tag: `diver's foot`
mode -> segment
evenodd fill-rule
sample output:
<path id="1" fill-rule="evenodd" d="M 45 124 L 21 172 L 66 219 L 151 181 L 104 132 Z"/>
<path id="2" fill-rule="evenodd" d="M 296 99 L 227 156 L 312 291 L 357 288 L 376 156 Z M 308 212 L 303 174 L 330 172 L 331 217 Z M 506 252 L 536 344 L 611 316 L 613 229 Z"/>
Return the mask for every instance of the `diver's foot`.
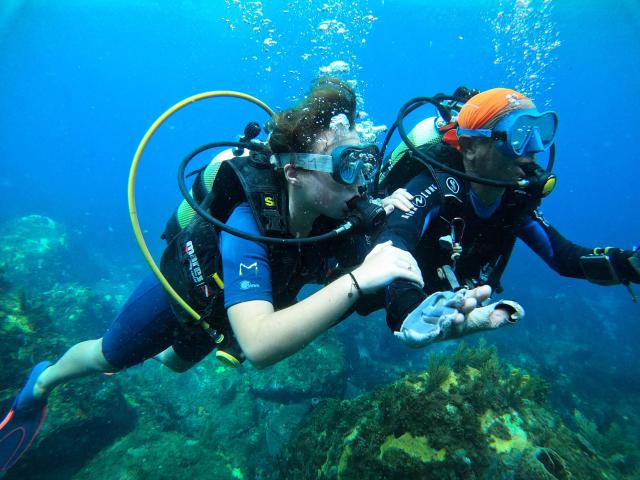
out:
<path id="1" fill-rule="evenodd" d="M 44 384 L 39 380 L 42 376 L 42 373 L 44 373 L 43 369 L 40 375 L 36 381 L 33 388 L 32 394 L 34 399 L 39 400 L 45 399 L 48 395 L 48 391 L 44 388 Z"/>
<path id="2" fill-rule="evenodd" d="M 47 397 L 43 396 L 38 398 L 34 391 L 38 379 L 44 370 L 50 366 L 50 362 L 41 362 L 33 368 L 26 383 L 15 399 L 11 409 L 0 423 L 0 477 L 4 474 L 27 450 L 37 435 L 46 417 L 47 411 Z"/>
<path id="3" fill-rule="evenodd" d="M 44 361 L 37 364 L 32 370 L 27 381 L 15 400 L 13 410 L 23 410 L 35 407 L 37 408 L 46 403 L 46 393 L 42 386 L 38 384 L 38 380 L 42 374 L 51 364 L 51 362 Z"/>

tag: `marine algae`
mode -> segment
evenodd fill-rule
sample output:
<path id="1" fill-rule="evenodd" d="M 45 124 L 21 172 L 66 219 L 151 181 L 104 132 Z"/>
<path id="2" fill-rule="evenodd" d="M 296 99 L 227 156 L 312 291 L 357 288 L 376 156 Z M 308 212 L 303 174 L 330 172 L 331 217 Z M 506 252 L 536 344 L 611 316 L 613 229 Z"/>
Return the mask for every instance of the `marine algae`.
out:
<path id="1" fill-rule="evenodd" d="M 444 448 L 437 450 L 430 447 L 427 438 L 423 436 L 415 437 L 409 432 L 406 432 L 397 438 L 392 435 L 388 436 L 380 448 L 380 458 L 382 461 L 389 451 L 399 451 L 413 459 L 416 459 L 423 463 L 438 462 L 443 462 L 446 456 L 446 451 Z"/>

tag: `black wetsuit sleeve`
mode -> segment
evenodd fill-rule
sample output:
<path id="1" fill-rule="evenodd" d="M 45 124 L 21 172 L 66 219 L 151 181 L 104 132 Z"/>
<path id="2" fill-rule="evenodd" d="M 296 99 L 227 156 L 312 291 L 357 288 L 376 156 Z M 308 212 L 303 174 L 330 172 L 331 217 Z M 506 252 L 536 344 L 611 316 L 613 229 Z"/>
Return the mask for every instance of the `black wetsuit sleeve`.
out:
<path id="1" fill-rule="evenodd" d="M 554 228 L 544 220 L 540 212 L 536 211 L 523 223 L 518 236 L 553 269 L 560 274 L 564 276 L 582 279 L 586 278 L 580 262 L 580 257 L 592 254 L 594 250 L 576 244 L 566 239 Z M 612 248 L 607 254 L 615 272 L 621 282 L 626 283 L 631 282 L 640 284 L 640 275 L 632 266 L 629 259 L 635 251 Z"/>
<path id="2" fill-rule="evenodd" d="M 570 241 L 560 234 L 557 230 L 544 220 L 540 212 L 536 211 L 530 217 L 526 219 L 519 231 L 518 236 L 539 256 L 554 270 L 561 275 L 576 278 L 586 278 L 580 264 L 580 257 L 592 253 L 591 249 L 576 244 Z"/>
<path id="3" fill-rule="evenodd" d="M 425 222 L 439 210 L 440 198 L 436 185 L 430 174 L 426 170 L 410 180 L 404 188 L 415 197 L 412 202 L 415 208 L 412 212 L 406 212 L 396 209 L 389 215 L 385 226 L 377 236 L 374 244 L 378 244 L 389 240 L 393 241 L 394 246 L 410 252 L 414 251 L 421 238 L 423 231 L 426 226 Z"/>
<path id="4" fill-rule="evenodd" d="M 426 170 L 411 179 L 404 188 L 415 197 L 412 202 L 415 208 L 412 212 L 403 212 L 397 208 L 388 218 L 386 225 L 374 241 L 374 245 L 391 240 L 394 246 L 407 251 L 413 254 L 428 224 L 438 213 L 440 205 L 440 196 L 433 178 Z M 392 330 L 398 330 L 408 313 L 417 307 L 426 297 L 423 289 L 414 283 L 403 280 L 398 280 L 391 283 L 386 289 L 386 299 L 387 323 Z M 418 266 L 422 269 L 427 268 L 426 264 Z"/>

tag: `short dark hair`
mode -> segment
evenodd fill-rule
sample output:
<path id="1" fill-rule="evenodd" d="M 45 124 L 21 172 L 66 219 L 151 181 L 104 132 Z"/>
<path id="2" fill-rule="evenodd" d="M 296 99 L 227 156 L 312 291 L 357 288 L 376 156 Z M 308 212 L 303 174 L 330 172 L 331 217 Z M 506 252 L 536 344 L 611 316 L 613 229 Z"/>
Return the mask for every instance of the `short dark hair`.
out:
<path id="1" fill-rule="evenodd" d="M 309 94 L 296 105 L 275 115 L 268 125 L 270 131 L 269 146 L 273 153 L 296 152 L 302 153 L 310 152 L 313 144 L 320 132 L 329 128 L 332 117 L 339 114 L 346 115 L 351 129 L 355 126 L 356 103 L 356 96 L 354 90 L 348 83 L 333 77 L 321 77 L 313 83 Z"/>

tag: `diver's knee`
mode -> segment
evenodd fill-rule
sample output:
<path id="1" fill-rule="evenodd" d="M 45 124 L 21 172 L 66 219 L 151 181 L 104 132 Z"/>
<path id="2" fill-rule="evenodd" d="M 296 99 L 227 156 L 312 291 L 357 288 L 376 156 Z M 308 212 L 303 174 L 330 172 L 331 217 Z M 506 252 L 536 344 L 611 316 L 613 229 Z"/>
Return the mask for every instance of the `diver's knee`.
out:
<path id="1" fill-rule="evenodd" d="M 169 363 L 163 363 L 163 365 L 171 370 L 172 372 L 177 373 L 183 373 L 191 369 L 192 365 L 186 365 L 188 366 L 181 365 L 177 365 Z"/>
<path id="2" fill-rule="evenodd" d="M 123 369 L 122 368 L 111 365 L 108 361 L 103 351 L 103 339 L 99 338 L 95 342 L 93 350 L 93 359 L 97 369 L 106 373 L 115 373 Z"/>
<path id="3" fill-rule="evenodd" d="M 185 360 L 178 355 L 172 347 L 170 347 L 156 357 L 162 364 L 171 370 L 176 373 L 183 373 L 191 369 L 195 364 L 195 363 Z"/>

